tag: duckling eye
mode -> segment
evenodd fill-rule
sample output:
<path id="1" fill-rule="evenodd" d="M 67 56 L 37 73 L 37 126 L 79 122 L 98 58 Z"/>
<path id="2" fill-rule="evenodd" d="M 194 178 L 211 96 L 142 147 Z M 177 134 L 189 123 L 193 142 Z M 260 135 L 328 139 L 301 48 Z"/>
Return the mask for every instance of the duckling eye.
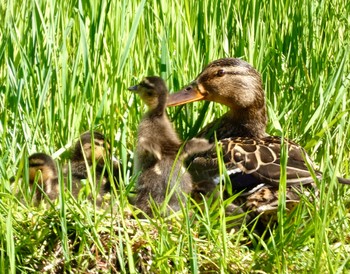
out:
<path id="1" fill-rule="evenodd" d="M 153 92 L 152 91 L 148 91 L 146 92 L 147 96 L 151 97 L 152 95 L 153 97 Z"/>
<path id="2" fill-rule="evenodd" d="M 216 75 L 220 77 L 222 77 L 225 73 L 226 72 L 222 69 L 221 69 L 217 71 Z"/>

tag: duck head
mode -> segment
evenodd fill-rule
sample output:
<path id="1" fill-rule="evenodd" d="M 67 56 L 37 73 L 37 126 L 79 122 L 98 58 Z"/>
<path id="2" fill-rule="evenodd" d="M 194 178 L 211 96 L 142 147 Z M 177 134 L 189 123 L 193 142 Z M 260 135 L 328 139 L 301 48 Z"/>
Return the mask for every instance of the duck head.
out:
<path id="1" fill-rule="evenodd" d="M 82 134 L 79 139 L 76 143 L 73 150 L 72 155 L 72 161 L 84 161 L 85 158 L 91 164 L 93 157 L 97 161 L 102 161 L 111 151 L 110 145 L 108 143 L 105 139 L 104 135 L 96 131 L 93 132 L 93 137 L 91 132 L 89 131 Z"/>
<path id="2" fill-rule="evenodd" d="M 163 79 L 159 77 L 155 76 L 149 76 L 151 77 L 146 77 L 137 85 L 128 88 L 129 90 L 134 92 L 138 94 L 142 100 L 148 107 L 150 112 L 156 115 L 162 115 L 166 106 L 168 91 L 165 83 Z"/>
<path id="3" fill-rule="evenodd" d="M 251 131 L 256 130 L 260 132 L 256 136 L 264 135 L 267 121 L 264 91 L 262 87 L 262 83 L 260 75 L 251 65 L 244 61 L 236 58 L 223 58 L 212 62 L 200 73 L 194 81 L 177 93 L 172 94 L 168 97 L 167 106 L 175 106 L 185 104 L 191 102 L 202 100 L 213 101 L 228 106 L 230 109 L 226 115 L 230 120 L 233 125 L 238 124 L 256 124 L 259 126 Z"/>
<path id="4" fill-rule="evenodd" d="M 36 178 L 38 178 L 38 182 L 41 184 L 49 180 L 57 177 L 57 173 L 55 163 L 52 158 L 48 155 L 43 153 L 36 153 L 31 155 L 28 159 L 29 165 L 29 181 L 31 185 L 35 182 Z"/>

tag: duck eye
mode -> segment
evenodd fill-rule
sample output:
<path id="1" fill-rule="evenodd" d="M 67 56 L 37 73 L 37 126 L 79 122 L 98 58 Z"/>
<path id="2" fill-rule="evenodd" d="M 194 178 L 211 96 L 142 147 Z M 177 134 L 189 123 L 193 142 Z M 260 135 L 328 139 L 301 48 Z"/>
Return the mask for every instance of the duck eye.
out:
<path id="1" fill-rule="evenodd" d="M 153 92 L 152 91 L 148 91 L 146 92 L 147 96 L 151 97 L 152 95 L 153 97 Z"/>
<path id="2" fill-rule="evenodd" d="M 218 70 L 216 75 L 220 77 L 222 77 L 225 73 L 225 71 L 221 69 L 219 70 Z"/>

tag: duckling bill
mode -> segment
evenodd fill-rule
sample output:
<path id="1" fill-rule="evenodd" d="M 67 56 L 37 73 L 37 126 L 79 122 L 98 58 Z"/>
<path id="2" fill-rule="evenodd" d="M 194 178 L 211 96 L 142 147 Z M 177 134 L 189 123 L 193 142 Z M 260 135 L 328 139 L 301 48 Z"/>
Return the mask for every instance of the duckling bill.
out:
<path id="1" fill-rule="evenodd" d="M 137 192 L 135 204 L 147 214 L 152 215 L 150 203 L 151 198 L 158 206 L 165 200 L 167 195 L 170 195 L 168 205 L 168 209 L 176 211 L 180 210 L 180 202 L 186 202 L 186 194 L 190 193 L 192 189 L 192 180 L 191 176 L 183 165 L 183 160 L 192 154 L 205 151 L 212 147 L 205 139 L 199 139 L 195 138 L 189 141 L 184 146 L 172 126 L 167 116 L 165 111 L 168 93 L 165 83 L 160 77 L 152 76 L 154 77 L 147 77 L 137 85 L 128 89 L 138 94 L 148 107 L 148 110 L 143 117 L 138 128 L 138 135 L 136 151 L 136 160 L 135 164 L 136 170 L 140 172 L 137 183 Z"/>

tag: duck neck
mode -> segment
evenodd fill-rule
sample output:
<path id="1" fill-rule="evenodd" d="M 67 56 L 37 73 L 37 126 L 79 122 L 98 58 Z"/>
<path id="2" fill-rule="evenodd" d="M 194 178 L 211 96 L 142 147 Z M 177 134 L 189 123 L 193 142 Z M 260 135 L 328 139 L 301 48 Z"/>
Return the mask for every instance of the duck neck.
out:
<path id="1" fill-rule="evenodd" d="M 247 137 L 260 138 L 266 136 L 266 125 L 267 121 L 265 108 L 259 110 L 239 109 L 240 110 L 231 109 L 224 115 L 218 119 L 207 125 L 197 136 L 198 137 L 206 138 L 212 143 L 215 139 L 215 133 L 217 139 L 220 140 L 225 138 L 238 137 Z"/>
<path id="2" fill-rule="evenodd" d="M 161 105 L 158 105 L 157 107 L 153 109 L 148 112 L 147 116 L 151 118 L 159 118 L 166 117 L 165 111 L 165 107 Z"/>
<path id="3" fill-rule="evenodd" d="M 257 109 L 232 109 L 224 115 L 224 119 L 231 125 L 233 132 L 232 137 L 253 137 L 260 138 L 266 135 L 266 128 L 267 120 L 266 111 L 265 107 Z"/>
<path id="4" fill-rule="evenodd" d="M 165 112 L 166 106 L 167 97 L 166 94 L 162 94 L 162 95 L 158 97 L 158 103 L 154 106 L 153 107 L 149 106 L 150 107 L 148 113 L 148 117 L 152 118 L 155 117 L 153 118 L 159 117 L 157 118 L 166 116 L 166 110 Z"/>

